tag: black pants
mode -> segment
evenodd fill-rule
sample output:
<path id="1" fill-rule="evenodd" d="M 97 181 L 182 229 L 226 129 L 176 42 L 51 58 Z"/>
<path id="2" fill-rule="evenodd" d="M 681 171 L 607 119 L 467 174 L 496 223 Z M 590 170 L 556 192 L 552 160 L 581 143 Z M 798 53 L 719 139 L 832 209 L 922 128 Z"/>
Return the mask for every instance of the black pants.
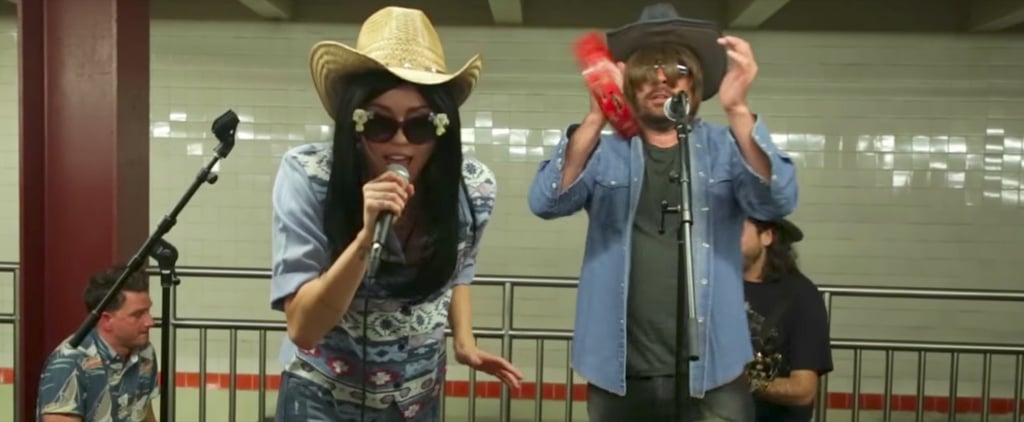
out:
<path id="1" fill-rule="evenodd" d="M 590 384 L 588 388 L 588 398 L 587 409 L 590 422 L 622 422 L 633 421 L 656 422 L 679 422 L 675 417 L 675 378 L 670 376 L 635 379 L 627 379 L 626 397 L 619 396 Z M 741 376 L 729 383 L 706 393 L 703 399 L 690 398 L 686 406 L 687 412 L 685 422 L 754 422 L 754 407 L 753 398 L 745 378 Z"/>

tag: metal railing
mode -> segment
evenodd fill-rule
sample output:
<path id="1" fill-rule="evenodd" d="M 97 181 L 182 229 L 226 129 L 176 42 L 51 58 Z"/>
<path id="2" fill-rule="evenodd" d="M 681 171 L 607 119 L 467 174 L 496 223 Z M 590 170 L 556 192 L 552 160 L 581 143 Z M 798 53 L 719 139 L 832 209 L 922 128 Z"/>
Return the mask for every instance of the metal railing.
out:
<path id="1" fill-rule="evenodd" d="M 13 308 L 10 313 L 0 312 L 0 325 L 8 325 L 12 326 L 12 359 L 15 384 L 16 386 L 21 375 L 21 372 L 18 367 L 19 349 L 20 341 L 18 311 L 19 302 L 18 293 L 18 284 L 19 267 L 17 263 L 0 262 L 0 273 L 10 274 L 12 278 L 12 298 Z M 17 416 L 21 414 L 21 403 L 19 391 L 13 387 L 13 402 L 11 408 L 13 420 L 17 420 Z"/>
<path id="2" fill-rule="evenodd" d="M 1024 345 L 895 341 L 832 338 L 832 349 L 853 351 L 853 375 L 851 420 L 857 421 L 860 416 L 864 352 L 876 351 L 885 353 L 883 420 L 891 420 L 895 352 L 917 352 L 916 421 L 923 421 L 925 416 L 925 378 L 928 354 L 947 354 L 951 356 L 949 397 L 957 398 L 959 362 L 962 355 L 980 354 L 983 360 L 982 377 L 982 420 L 988 420 L 992 378 L 992 357 L 999 355 L 1009 355 L 1015 359 L 1013 421 L 1020 420 L 1021 385 L 1024 366 Z M 531 330 L 517 329 L 512 317 L 516 289 L 533 287 L 554 288 L 574 288 L 578 285 L 574 279 L 554 278 L 527 278 L 480 276 L 474 281 L 475 285 L 501 287 L 503 305 L 500 327 L 473 330 L 479 338 L 500 339 L 502 355 L 511 358 L 513 340 L 536 340 L 536 383 L 543 383 L 545 341 L 566 342 L 566 392 L 565 421 L 573 419 L 573 372 L 567 368 L 571 350 L 571 330 Z M 228 420 L 234 422 L 238 405 L 236 379 L 240 332 L 256 332 L 258 336 L 258 415 L 266 415 L 267 378 L 266 351 L 268 333 L 285 331 L 284 323 L 274 321 L 224 320 L 178 317 L 172 290 L 171 327 L 175 330 L 199 330 L 199 378 L 206 381 L 207 369 L 208 337 L 211 330 L 228 330 L 228 376 Z M 1024 292 L 939 289 L 921 289 L 831 286 L 819 286 L 831 321 L 834 299 L 838 297 L 869 297 L 874 298 L 1024 302 Z M 179 277 L 270 279 L 270 272 L 266 270 L 243 270 L 216 268 L 183 267 L 178 269 Z M 819 386 L 815 420 L 826 421 L 829 376 L 824 376 Z M 499 419 L 504 422 L 511 421 L 511 393 L 503 384 L 499 400 Z M 476 373 L 469 371 L 469 397 L 466 410 L 471 421 L 476 419 Z M 199 421 L 205 421 L 207 406 L 206 382 L 199 382 Z M 544 401 L 541 388 L 535 388 L 534 420 L 542 420 Z M 952 421 L 957 415 L 956 400 L 951 398 L 947 418 Z M 176 347 L 171 347 L 171 362 L 165 364 L 165 370 L 171 371 L 177 355 Z M 13 315 L 0 315 L 0 323 L 17 323 Z M 17 267 L 0 266 L 0 271 L 17 273 Z M 154 268 L 149 274 L 157 275 Z"/>

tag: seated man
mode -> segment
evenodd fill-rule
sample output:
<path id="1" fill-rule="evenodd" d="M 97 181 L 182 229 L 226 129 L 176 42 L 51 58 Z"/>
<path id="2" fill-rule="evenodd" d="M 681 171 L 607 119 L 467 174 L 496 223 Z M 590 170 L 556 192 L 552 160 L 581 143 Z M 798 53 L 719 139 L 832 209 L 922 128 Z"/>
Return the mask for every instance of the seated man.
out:
<path id="1" fill-rule="evenodd" d="M 803 238 L 802 230 L 786 219 L 769 222 L 747 219 L 741 240 L 744 263 L 745 294 L 749 321 L 756 358 L 748 367 L 747 373 L 755 396 L 756 421 L 809 421 L 812 417 L 819 377 L 833 370 L 828 319 L 821 294 L 813 283 L 799 271 L 792 245 Z"/>
<path id="2" fill-rule="evenodd" d="M 134 275 L 125 283 L 121 293 L 113 300 L 96 325 L 77 348 L 72 348 L 66 340 L 47 358 L 40 380 L 36 414 L 37 422 L 88 422 L 95 421 L 128 422 L 156 421 L 150 402 L 158 395 L 156 354 L 147 334 L 154 323 L 150 310 L 152 305 L 147 278 L 142 272 Z M 93 276 L 85 290 L 84 299 L 87 309 L 91 311 L 97 306 L 124 270 L 124 266 L 117 266 Z"/>

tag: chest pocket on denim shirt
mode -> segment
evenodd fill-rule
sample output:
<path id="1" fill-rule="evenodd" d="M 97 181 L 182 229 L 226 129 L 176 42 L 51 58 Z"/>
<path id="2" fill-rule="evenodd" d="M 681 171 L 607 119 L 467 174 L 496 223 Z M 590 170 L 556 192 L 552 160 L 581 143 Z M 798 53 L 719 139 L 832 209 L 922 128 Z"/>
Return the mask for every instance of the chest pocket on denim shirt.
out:
<path id="1" fill-rule="evenodd" d="M 736 201 L 733 194 L 734 184 L 734 177 L 732 171 L 732 165 L 727 158 L 719 157 L 713 157 L 705 162 L 710 166 L 698 170 L 697 178 L 703 180 L 708 191 L 709 202 L 713 205 L 722 201 Z"/>
<path id="2" fill-rule="evenodd" d="M 613 224 L 617 228 L 617 222 L 628 222 L 631 202 L 630 193 L 630 168 L 628 156 L 622 156 L 611 151 L 603 151 L 599 171 L 595 172 L 593 189 L 591 201 L 595 209 L 600 209 L 601 219 L 605 224 Z"/>

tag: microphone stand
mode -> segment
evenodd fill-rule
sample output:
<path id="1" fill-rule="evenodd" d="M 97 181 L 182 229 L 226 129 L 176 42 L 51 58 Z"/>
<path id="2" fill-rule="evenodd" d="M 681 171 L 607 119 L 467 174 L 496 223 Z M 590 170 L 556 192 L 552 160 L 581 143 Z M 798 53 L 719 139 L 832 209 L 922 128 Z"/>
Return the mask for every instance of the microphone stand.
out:
<path id="1" fill-rule="evenodd" d="M 686 420 L 690 390 L 690 363 L 699 360 L 698 329 L 696 314 L 696 299 L 693 270 L 692 233 L 691 165 L 689 135 L 692 130 L 688 99 L 686 92 L 680 92 L 666 102 L 665 115 L 675 123 L 680 154 L 680 172 L 670 176 L 671 182 L 679 184 L 681 201 L 679 205 L 669 206 L 667 202 L 662 201 L 662 219 L 667 214 L 681 214 L 677 235 L 679 257 L 678 261 L 677 284 L 678 288 L 676 313 L 675 402 L 677 420 L 681 422 Z"/>
<path id="2" fill-rule="evenodd" d="M 162 294 L 161 319 L 161 348 L 160 361 L 163 365 L 163 369 L 160 373 L 160 421 L 173 421 L 173 410 L 171 406 L 171 399 L 174 392 L 174 377 L 170 374 L 175 374 L 175 363 L 171 356 L 171 351 L 175 344 L 174 337 L 174 330 L 171 326 L 172 315 L 175 305 L 172 300 L 173 295 L 171 290 L 180 284 L 180 279 L 176 273 L 175 265 L 178 258 L 178 251 L 173 245 L 161 238 L 155 243 L 150 255 L 158 264 L 161 281 Z"/>
<path id="3" fill-rule="evenodd" d="M 71 347 L 77 348 L 89 333 L 94 329 L 100 318 L 113 300 L 119 296 L 127 280 L 141 269 L 147 258 L 153 254 L 154 248 L 175 225 L 177 217 L 199 188 L 205 183 L 215 184 L 219 176 L 213 170 L 217 163 L 229 155 L 235 144 L 235 135 L 239 119 L 232 110 L 228 110 L 213 122 L 211 130 L 220 142 L 214 149 L 214 155 L 208 163 L 199 171 L 194 181 L 169 214 L 165 215 L 158 225 L 156 229 L 135 254 L 128 263 L 126 268 L 111 287 L 96 308 L 91 311 L 80 327 L 69 341 Z M 171 330 L 170 321 L 161 319 L 161 331 Z M 162 348 L 166 350 L 171 345 L 163 343 Z M 166 408 L 161 406 L 161 414 L 165 412 Z M 165 290 L 165 301 L 168 296 Z M 167 312 L 166 307 L 162 312 Z"/>

